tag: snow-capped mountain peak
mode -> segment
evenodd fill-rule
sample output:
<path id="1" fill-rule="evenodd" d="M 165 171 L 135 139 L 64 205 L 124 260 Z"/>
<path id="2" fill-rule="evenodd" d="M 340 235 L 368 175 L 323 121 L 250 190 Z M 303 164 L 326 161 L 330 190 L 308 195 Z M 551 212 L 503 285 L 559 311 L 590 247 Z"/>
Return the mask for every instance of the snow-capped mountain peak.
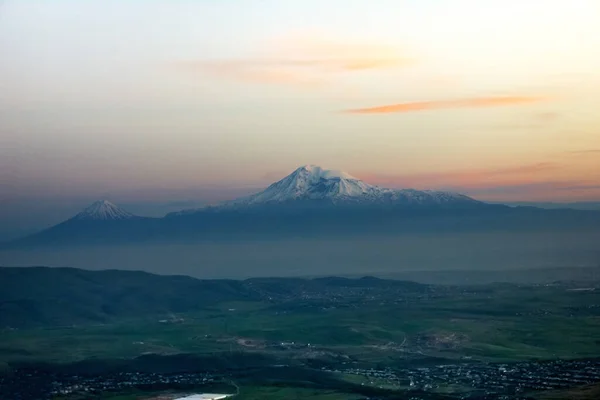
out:
<path id="1" fill-rule="evenodd" d="M 369 184 L 342 171 L 326 169 L 315 165 L 306 165 L 297 169 L 287 176 L 271 185 L 264 190 L 252 195 L 223 203 L 218 207 L 239 207 L 266 204 L 285 203 L 302 200 L 319 200 L 334 204 L 376 205 L 407 206 L 426 206 L 464 204 L 470 203 L 474 204 L 479 202 L 466 196 L 456 193 L 425 190 L 403 189 L 399 190 L 385 188 Z"/>
<path id="2" fill-rule="evenodd" d="M 377 207 L 468 207 L 481 205 L 482 203 L 467 196 L 458 193 L 428 190 L 402 189 L 390 189 L 369 184 L 342 171 L 326 169 L 315 165 L 306 165 L 296 169 L 292 173 L 261 191 L 252 195 L 221 203 L 211 208 L 216 210 L 239 209 L 258 206 L 275 206 L 279 204 L 318 205 L 342 205 Z M 202 210 L 202 209 L 178 211 L 172 215 L 188 215 Z"/>
<path id="3" fill-rule="evenodd" d="M 358 179 L 343 171 L 337 170 L 325 169 L 319 166 L 311 164 L 300 167 L 293 172 L 292 175 L 301 175 L 309 177 L 313 181 L 317 181 L 321 179 L 341 179 L 358 180 Z"/>
<path id="4" fill-rule="evenodd" d="M 93 203 L 73 218 L 79 220 L 118 220 L 134 218 L 135 216 L 112 203 L 106 200 L 102 200 Z"/>
<path id="5" fill-rule="evenodd" d="M 265 203 L 282 202 L 305 199 L 338 201 L 337 200 L 361 196 L 373 191 L 373 187 L 342 171 L 326 169 L 315 165 L 306 165 L 297 169 L 289 175 L 260 192 L 250 196 L 224 203 L 223 206 L 240 205 L 249 205 Z"/>

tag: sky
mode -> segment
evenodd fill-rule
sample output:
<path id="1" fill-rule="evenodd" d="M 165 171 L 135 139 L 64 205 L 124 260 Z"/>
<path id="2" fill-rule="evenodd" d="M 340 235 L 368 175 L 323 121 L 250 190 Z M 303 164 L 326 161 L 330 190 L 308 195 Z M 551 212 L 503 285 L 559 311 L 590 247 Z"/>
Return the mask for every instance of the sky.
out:
<path id="1" fill-rule="evenodd" d="M 306 163 L 343 170 L 372 184 L 401 188 L 454 190 L 486 201 L 599 201 L 600 189 L 600 3 L 596 0 L 188 0 L 52 0 L 0 0 L 0 201 L 14 208 L 26 204 L 107 197 L 116 202 L 211 201 L 265 186 Z"/>

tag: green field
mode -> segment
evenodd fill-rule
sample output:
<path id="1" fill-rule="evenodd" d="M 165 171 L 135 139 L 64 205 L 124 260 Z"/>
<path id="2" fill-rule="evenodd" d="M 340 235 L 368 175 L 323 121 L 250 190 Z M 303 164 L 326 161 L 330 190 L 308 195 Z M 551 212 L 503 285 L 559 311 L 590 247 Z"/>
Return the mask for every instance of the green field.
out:
<path id="1" fill-rule="evenodd" d="M 240 390 L 235 399 L 349 399 L 369 397 L 394 398 L 396 393 L 422 391 L 419 398 L 446 399 L 471 390 L 461 384 L 451 382 L 426 389 L 411 387 L 407 377 L 394 379 L 363 373 L 367 370 L 388 371 L 451 364 L 579 359 L 600 357 L 600 292 L 566 282 L 549 285 L 496 284 L 477 286 L 428 285 L 372 278 L 262 279 L 234 282 L 215 282 L 173 278 L 147 278 L 148 286 L 139 286 L 135 279 L 113 281 L 118 272 L 98 280 L 93 273 L 67 270 L 69 279 L 74 274 L 87 288 L 77 290 L 77 300 L 61 300 L 74 295 L 68 290 L 38 287 L 37 292 L 45 290 L 46 304 L 40 297 L 18 299 L 21 292 L 13 288 L 12 299 L 0 303 L 1 308 L 12 312 L 4 317 L 15 323 L 23 321 L 24 326 L 1 329 L 0 334 L 0 370 L 10 373 L 26 366 L 74 375 L 82 373 L 100 377 L 117 371 L 165 374 L 203 371 L 213 375 L 224 393 Z M 70 396 L 68 400 L 139 400 L 195 388 L 171 387 L 152 388 L 136 386 L 137 390 Z M 42 324 L 38 321 L 58 321 L 62 323 Z M 219 293 L 216 300 L 208 293 Z"/>
<path id="2" fill-rule="evenodd" d="M 423 356 L 454 359 L 465 357 L 483 360 L 518 360 L 587 357 L 600 355 L 600 316 L 589 306 L 600 302 L 597 292 L 569 291 L 562 287 L 519 287 L 506 285 L 468 295 L 458 293 L 395 304 L 346 303 L 337 299 L 334 307 L 326 300 L 310 303 L 273 304 L 268 302 L 224 303 L 197 311 L 176 315 L 180 320 L 161 322 L 157 318 L 125 319 L 109 324 L 65 327 L 7 330 L 0 333 L 0 363 L 19 361 L 69 362 L 90 359 L 131 358 L 145 354 L 169 355 L 182 353 L 211 354 L 218 352 L 239 351 L 280 356 L 309 357 L 316 352 L 347 356 L 357 361 L 386 363 Z"/>

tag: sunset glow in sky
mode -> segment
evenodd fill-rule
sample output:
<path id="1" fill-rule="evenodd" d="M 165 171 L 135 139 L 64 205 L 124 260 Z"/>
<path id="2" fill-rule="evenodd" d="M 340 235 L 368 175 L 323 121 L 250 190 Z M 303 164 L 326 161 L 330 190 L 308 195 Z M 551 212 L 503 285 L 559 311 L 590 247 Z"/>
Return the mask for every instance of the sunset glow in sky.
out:
<path id="1" fill-rule="evenodd" d="M 115 198 L 133 188 L 146 192 L 211 187 L 261 187 L 308 163 L 343 170 L 372 184 L 394 187 L 455 190 L 485 200 L 600 201 L 600 1 L 594 0 L 188 0 L 4 1 L 0 3 L 0 185 L 1 198 L 110 193 Z"/>

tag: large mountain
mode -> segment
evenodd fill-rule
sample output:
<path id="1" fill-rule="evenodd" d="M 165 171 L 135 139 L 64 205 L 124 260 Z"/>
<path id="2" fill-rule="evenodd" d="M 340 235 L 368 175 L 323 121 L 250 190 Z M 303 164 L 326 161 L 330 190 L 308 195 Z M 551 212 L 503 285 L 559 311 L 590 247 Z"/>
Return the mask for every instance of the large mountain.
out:
<path id="1" fill-rule="evenodd" d="M 512 232 L 527 230 L 547 231 L 560 230 L 600 230 L 600 212 L 569 210 L 544 210 L 532 207 L 511 207 L 484 203 L 461 194 L 440 191 L 405 189 L 390 189 L 368 184 L 346 173 L 308 165 L 299 168 L 287 176 L 255 194 L 200 209 L 186 210 L 169 214 L 163 218 L 147 218 L 134 215 L 107 201 L 96 202 L 72 218 L 51 228 L 9 244 L 3 247 L 50 245 L 107 244 L 123 244 L 135 242 L 181 242 L 200 239 L 218 240 L 318 236 L 407 234 L 441 232 L 452 234 L 460 231 L 479 232 L 499 231 Z"/>
<path id="2" fill-rule="evenodd" d="M 306 165 L 297 169 L 289 175 L 271 185 L 264 190 L 248 196 L 216 205 L 213 209 L 225 210 L 232 209 L 240 210 L 258 207 L 298 206 L 304 208 L 308 206 L 322 206 L 326 205 L 337 206 L 398 207 L 473 207 L 485 204 L 462 194 L 441 191 L 405 189 L 397 190 L 385 188 L 368 184 L 342 171 L 330 170 L 313 165 Z M 185 210 L 172 215 L 184 215 L 205 210 L 197 209 L 195 210 Z"/>

